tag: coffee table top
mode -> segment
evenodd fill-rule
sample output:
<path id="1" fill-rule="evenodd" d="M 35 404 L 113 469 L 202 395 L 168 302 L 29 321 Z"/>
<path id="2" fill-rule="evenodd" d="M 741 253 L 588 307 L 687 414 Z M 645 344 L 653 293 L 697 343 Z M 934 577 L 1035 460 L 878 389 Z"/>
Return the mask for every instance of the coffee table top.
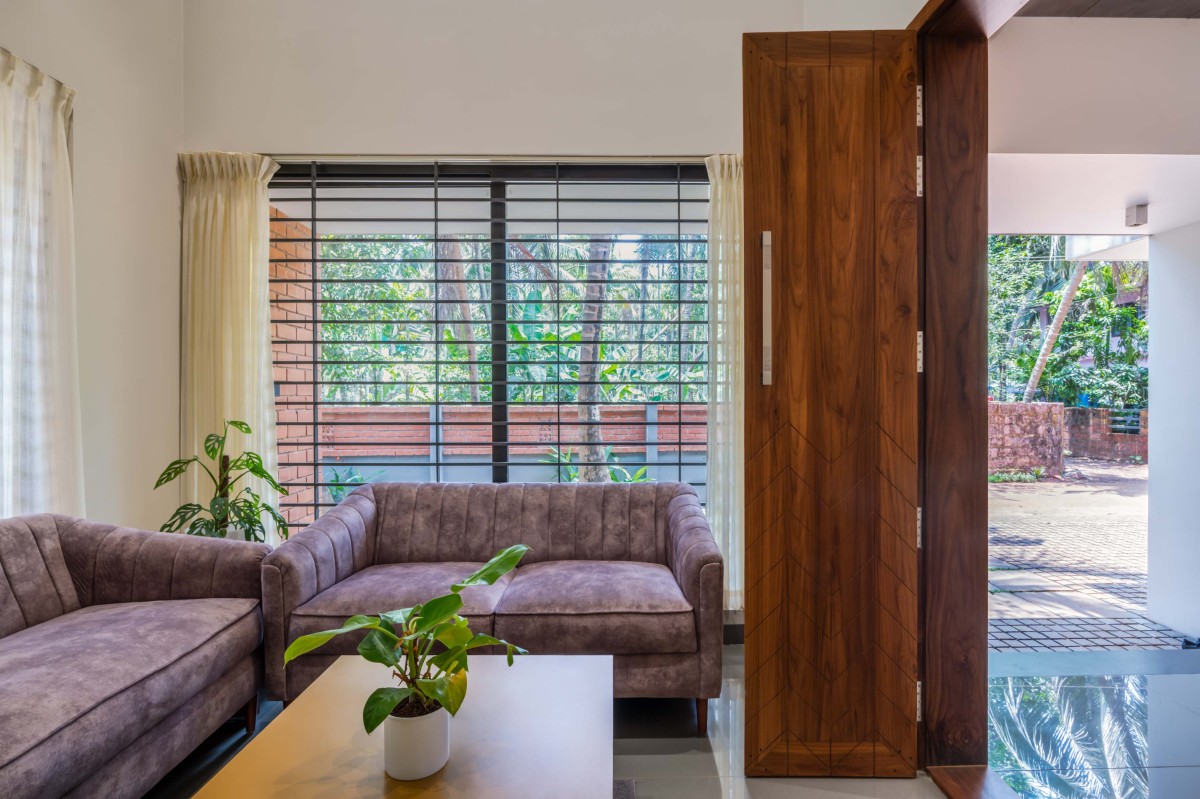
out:
<path id="1" fill-rule="evenodd" d="M 612 656 L 522 656 L 508 669 L 502 655 L 471 656 L 467 698 L 458 715 L 450 720 L 450 761 L 441 771 L 420 781 L 400 782 L 386 776 L 383 764 L 383 725 L 368 737 L 362 726 L 361 713 L 365 699 L 376 688 L 392 684 L 387 668 L 352 655 L 340 658 L 263 730 L 195 795 L 203 799 L 226 799 L 230 797 L 394 797 L 425 796 L 611 799 L 613 786 Z"/>

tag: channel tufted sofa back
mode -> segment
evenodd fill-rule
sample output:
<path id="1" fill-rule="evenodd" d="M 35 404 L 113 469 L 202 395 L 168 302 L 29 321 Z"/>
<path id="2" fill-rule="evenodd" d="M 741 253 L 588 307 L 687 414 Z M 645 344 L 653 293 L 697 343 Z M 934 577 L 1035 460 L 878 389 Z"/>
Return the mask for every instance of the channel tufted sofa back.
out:
<path id="1" fill-rule="evenodd" d="M 675 483 L 605 484 L 508 484 L 384 483 L 358 490 L 374 492 L 376 525 L 370 561 L 375 564 L 413 562 L 485 561 L 502 548 L 522 542 L 532 548 L 522 561 L 527 564 L 551 560 L 639 561 L 671 566 L 667 531 L 672 499 L 696 493 L 689 486 Z"/>

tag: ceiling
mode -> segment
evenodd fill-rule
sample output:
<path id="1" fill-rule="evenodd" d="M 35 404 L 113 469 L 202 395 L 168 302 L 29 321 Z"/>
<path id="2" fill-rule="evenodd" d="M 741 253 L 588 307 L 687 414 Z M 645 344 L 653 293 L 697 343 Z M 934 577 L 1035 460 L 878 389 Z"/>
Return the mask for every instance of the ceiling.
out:
<path id="1" fill-rule="evenodd" d="M 1200 0 L 1029 0 L 1016 15 L 1028 17 L 1157 18 L 1200 18 Z"/>
<path id="2" fill-rule="evenodd" d="M 1152 235 L 1200 220 L 1200 155 L 993 154 L 989 155 L 989 232 L 996 234 L 1019 234 L 1050 233 L 1087 235 Z M 1148 202 L 1149 224 L 1136 228 L 1125 227 L 1125 207 Z"/>

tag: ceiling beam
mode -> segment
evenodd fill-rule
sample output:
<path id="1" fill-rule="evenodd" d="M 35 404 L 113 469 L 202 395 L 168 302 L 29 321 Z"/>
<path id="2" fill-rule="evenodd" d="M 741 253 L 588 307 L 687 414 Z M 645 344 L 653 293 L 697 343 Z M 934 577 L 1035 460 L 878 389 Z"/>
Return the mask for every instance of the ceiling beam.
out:
<path id="1" fill-rule="evenodd" d="M 1029 0 L 929 0 L 908 26 L 908 30 L 915 30 L 924 35 L 948 37 L 990 37 L 1022 8 Z"/>

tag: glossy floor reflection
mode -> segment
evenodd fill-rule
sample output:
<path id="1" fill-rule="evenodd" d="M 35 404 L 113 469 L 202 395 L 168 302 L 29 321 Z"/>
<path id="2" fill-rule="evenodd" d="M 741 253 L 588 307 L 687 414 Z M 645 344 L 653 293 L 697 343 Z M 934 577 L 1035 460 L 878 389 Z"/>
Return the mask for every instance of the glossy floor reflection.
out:
<path id="1" fill-rule="evenodd" d="M 850 799 L 857 796 L 878 799 L 941 799 L 942 794 L 924 774 L 913 780 L 744 778 L 743 747 L 744 696 L 743 691 L 743 646 L 732 645 L 724 647 L 724 679 L 721 698 L 711 703 L 708 736 L 705 740 L 694 735 L 692 703 L 688 700 L 616 700 L 614 720 L 614 779 L 635 779 L 637 799 Z"/>
<path id="2" fill-rule="evenodd" d="M 989 758 L 990 764 L 1019 795 L 1035 799 L 1190 799 L 1200 796 L 1200 674 L 1154 674 L 1146 675 L 1118 675 L 999 677 L 989 680 Z"/>

